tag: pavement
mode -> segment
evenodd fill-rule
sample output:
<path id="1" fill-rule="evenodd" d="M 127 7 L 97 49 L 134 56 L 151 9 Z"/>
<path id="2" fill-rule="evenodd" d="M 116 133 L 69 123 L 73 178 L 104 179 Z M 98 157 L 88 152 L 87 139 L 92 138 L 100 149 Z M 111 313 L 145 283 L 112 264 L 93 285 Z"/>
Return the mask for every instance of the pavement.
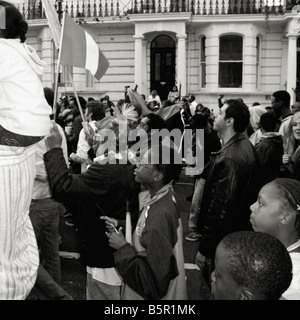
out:
<path id="1" fill-rule="evenodd" d="M 191 202 L 185 199 L 193 192 L 193 179 L 191 176 L 185 175 L 185 171 L 183 170 L 178 181 L 176 183 L 174 187 L 180 208 L 183 227 L 183 244 L 185 263 L 185 267 L 187 282 L 188 300 L 210 300 L 211 296 L 210 291 L 204 280 L 198 267 L 195 263 L 195 258 L 200 241 L 192 242 L 185 240 L 185 236 L 189 233 L 188 226 L 188 218 Z M 60 233 L 62 242 L 60 245 L 61 269 L 62 277 L 62 287 L 72 296 L 74 300 L 86 300 L 85 287 L 86 274 L 85 267 L 80 260 L 80 256 L 77 249 L 77 241 L 75 228 L 65 225 L 65 220 L 62 216 L 60 223 Z M 28 300 L 36 300 L 35 296 L 29 295 Z"/>

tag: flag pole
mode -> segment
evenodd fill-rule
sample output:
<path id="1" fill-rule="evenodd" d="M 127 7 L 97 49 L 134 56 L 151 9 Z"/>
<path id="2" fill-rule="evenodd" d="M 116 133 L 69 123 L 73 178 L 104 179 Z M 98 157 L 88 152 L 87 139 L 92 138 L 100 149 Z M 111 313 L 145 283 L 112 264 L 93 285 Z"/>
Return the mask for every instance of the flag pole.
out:
<path id="1" fill-rule="evenodd" d="M 61 56 L 61 51 L 58 47 L 58 55 L 57 68 L 55 78 L 54 98 L 53 105 L 53 111 L 54 121 L 56 121 L 56 114 L 57 104 L 58 88 L 59 72 L 60 68 Z M 63 14 L 62 31 L 61 30 L 60 41 L 60 46 L 62 45 L 64 28 L 65 24 L 65 16 L 66 12 L 64 10 Z"/>
<path id="2" fill-rule="evenodd" d="M 89 133 L 88 126 L 87 127 L 87 122 L 85 120 L 84 114 L 82 108 L 74 83 L 72 75 L 70 71 L 70 66 L 67 66 L 67 68 L 68 76 L 73 88 L 75 96 L 78 106 L 82 120 L 82 125 L 84 129 L 87 133 Z"/>
<path id="3" fill-rule="evenodd" d="M 59 73 L 60 65 L 58 60 L 57 65 L 56 75 L 55 73 L 54 93 L 53 110 L 53 117 L 54 121 L 56 121 L 57 113 L 57 103 L 58 89 L 58 85 Z"/>

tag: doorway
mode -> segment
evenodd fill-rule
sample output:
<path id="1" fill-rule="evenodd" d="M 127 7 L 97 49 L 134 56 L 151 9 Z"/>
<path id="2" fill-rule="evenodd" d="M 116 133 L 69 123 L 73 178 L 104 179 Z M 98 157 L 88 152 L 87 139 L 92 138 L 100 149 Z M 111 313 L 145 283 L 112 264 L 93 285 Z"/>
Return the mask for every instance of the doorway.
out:
<path id="1" fill-rule="evenodd" d="M 172 89 L 175 84 L 175 44 L 174 40 L 170 37 L 166 35 L 160 35 L 153 40 L 151 44 L 151 64 L 150 87 L 150 91 L 156 90 L 162 101 L 167 99 L 169 91 Z"/>

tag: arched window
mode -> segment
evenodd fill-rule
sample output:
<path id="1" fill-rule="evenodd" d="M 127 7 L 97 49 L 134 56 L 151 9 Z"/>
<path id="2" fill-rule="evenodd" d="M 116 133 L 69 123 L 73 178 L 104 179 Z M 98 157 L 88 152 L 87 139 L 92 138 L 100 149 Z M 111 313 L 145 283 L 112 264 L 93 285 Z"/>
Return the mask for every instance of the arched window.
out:
<path id="1" fill-rule="evenodd" d="M 243 40 L 242 36 L 234 35 L 226 35 L 220 37 L 219 48 L 219 87 L 226 88 L 238 88 L 242 87 L 243 63 Z"/>

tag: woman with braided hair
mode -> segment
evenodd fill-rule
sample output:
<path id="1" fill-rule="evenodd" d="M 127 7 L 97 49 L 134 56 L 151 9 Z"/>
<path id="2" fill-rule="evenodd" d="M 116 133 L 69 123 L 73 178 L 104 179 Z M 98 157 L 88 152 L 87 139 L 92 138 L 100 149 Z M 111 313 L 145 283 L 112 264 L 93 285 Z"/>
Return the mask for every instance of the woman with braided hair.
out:
<path id="1" fill-rule="evenodd" d="M 281 241 L 287 249 L 290 254 L 293 266 L 293 278 L 290 287 L 284 292 L 283 297 L 289 300 L 300 300 L 300 181 L 295 179 L 283 178 L 278 178 L 263 186 L 259 192 L 257 201 L 250 206 L 251 212 L 250 221 L 254 230 L 267 233 L 272 235 Z"/>
<path id="2" fill-rule="evenodd" d="M 36 239 L 28 213 L 31 200 L 35 175 L 35 150 L 33 145 L 50 132 L 51 121 L 50 116 L 52 111 L 45 98 L 42 83 L 39 77 L 43 72 L 46 66 L 45 62 L 41 61 L 36 52 L 32 47 L 25 44 L 26 34 L 28 27 L 21 14 L 15 6 L 5 1 L 0 1 L 0 110 L 0 284 L 0 300 L 25 299 L 35 283 L 39 261 Z"/>

